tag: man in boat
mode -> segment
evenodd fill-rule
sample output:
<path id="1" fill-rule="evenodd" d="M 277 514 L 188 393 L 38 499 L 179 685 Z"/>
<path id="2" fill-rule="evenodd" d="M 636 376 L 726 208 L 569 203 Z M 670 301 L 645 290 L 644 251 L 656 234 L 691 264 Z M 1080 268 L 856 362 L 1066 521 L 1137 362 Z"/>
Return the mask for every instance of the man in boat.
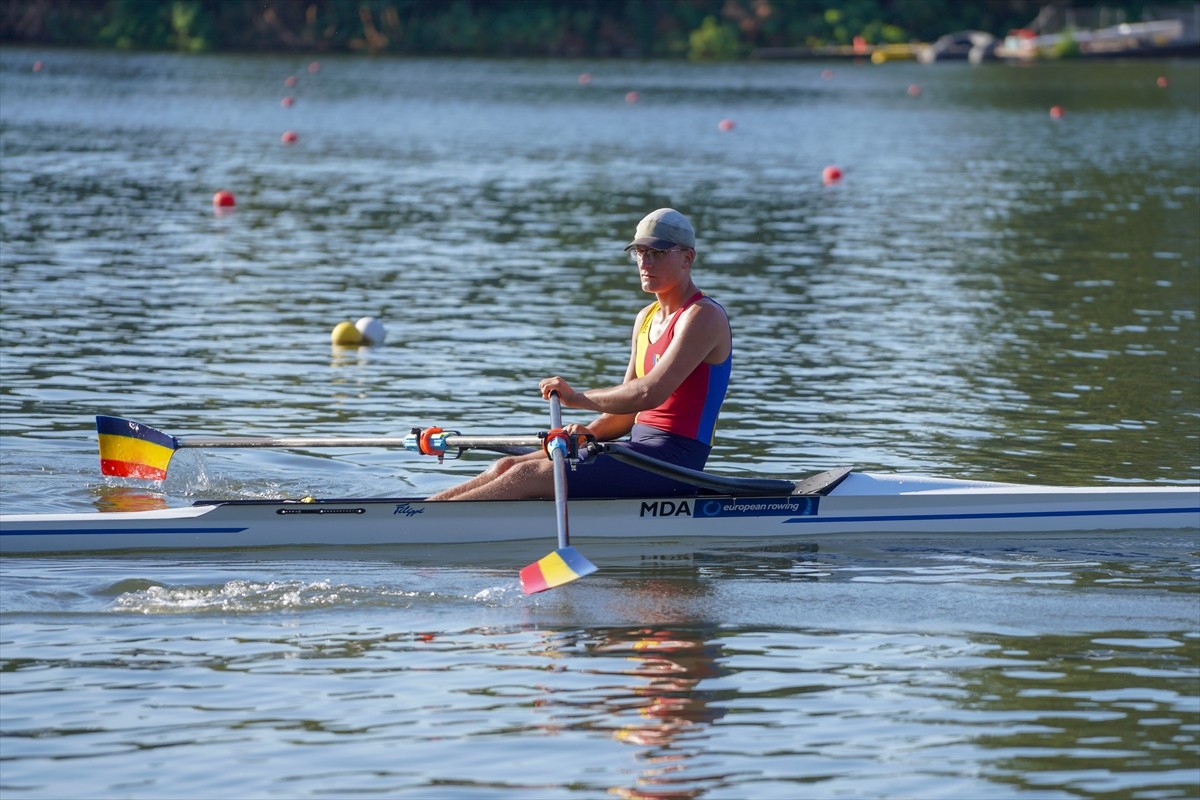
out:
<path id="1" fill-rule="evenodd" d="M 543 398 L 557 391 L 563 406 L 600 413 L 590 424 L 564 426 L 568 434 L 590 434 L 600 441 L 611 441 L 629 435 L 628 448 L 666 462 L 696 470 L 703 469 L 709 454 L 718 415 L 728 387 L 732 361 L 732 336 L 725 309 L 699 291 L 691 275 L 696 253 L 694 227 L 681 212 L 662 207 L 640 220 L 633 241 L 624 248 L 638 268 L 642 290 L 657 298 L 638 313 L 633 327 L 630 360 L 622 384 L 578 391 L 559 375 L 539 381 Z M 541 451 L 521 456 L 501 458 L 479 476 L 428 498 L 432 500 L 518 499 L 554 496 L 552 463 Z M 694 494 L 696 487 L 648 472 L 602 454 L 567 472 L 569 498 Z"/>

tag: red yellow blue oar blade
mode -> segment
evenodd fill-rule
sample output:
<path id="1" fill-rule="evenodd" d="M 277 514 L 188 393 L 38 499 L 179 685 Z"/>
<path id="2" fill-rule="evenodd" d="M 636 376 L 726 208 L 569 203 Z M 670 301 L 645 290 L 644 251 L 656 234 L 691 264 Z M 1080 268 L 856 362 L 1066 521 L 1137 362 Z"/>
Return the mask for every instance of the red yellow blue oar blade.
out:
<path id="1" fill-rule="evenodd" d="M 119 477 L 128 477 L 159 481 L 166 479 L 168 463 L 179 444 L 175 438 L 149 426 L 122 418 L 106 416 L 96 416 L 102 474 Z"/>
<path id="2" fill-rule="evenodd" d="M 523 568 L 520 572 L 521 585 L 525 594 L 532 594 L 559 586 L 585 576 L 596 571 L 597 567 L 573 547 L 569 546 L 556 550 L 543 558 Z"/>

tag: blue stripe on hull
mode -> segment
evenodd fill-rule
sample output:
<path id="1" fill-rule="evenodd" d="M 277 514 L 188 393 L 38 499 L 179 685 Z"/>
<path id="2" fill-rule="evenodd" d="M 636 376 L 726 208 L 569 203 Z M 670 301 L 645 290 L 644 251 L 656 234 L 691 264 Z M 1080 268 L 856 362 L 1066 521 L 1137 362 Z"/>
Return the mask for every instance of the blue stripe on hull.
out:
<path id="1" fill-rule="evenodd" d="M 915 521 L 977 520 L 1064 517 L 1126 516 L 1192 513 L 1200 515 L 1200 507 L 1194 508 L 1129 509 L 1077 511 L 1012 512 L 977 513 L 856 516 L 808 516 L 788 518 L 784 523 L 823 523 L 828 524 L 841 523 Z"/>
<path id="2" fill-rule="evenodd" d="M 242 533 L 248 529 L 244 527 L 230 528 L 184 528 L 172 527 L 170 528 L 88 528 L 44 530 L 6 530 L 0 531 L 0 536 L 32 536 L 115 535 L 148 534 L 152 535 L 171 534 L 181 535 L 202 534 L 225 534 Z"/>

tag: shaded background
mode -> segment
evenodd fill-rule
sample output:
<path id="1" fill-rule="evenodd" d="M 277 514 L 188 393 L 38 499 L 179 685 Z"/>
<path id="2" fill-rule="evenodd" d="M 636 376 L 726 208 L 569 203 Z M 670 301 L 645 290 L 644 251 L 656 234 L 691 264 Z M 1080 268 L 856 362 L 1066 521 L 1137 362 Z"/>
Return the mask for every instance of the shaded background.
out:
<path id="1" fill-rule="evenodd" d="M 376 54 L 735 59 L 777 48 L 805 49 L 851 45 L 857 38 L 870 45 L 933 41 L 956 31 L 981 30 L 999 38 L 1019 28 L 1097 28 L 1179 15 L 1188 21 L 1195 13 L 1193 3 L 1165 4 L 1126 0 L 1045 4 L 1039 0 L 978 0 L 969 4 L 947 0 L 532 0 L 106 0 L 8 0 L 0 8 L 0 41 L 117 48 L 126 50 L 351 52 Z"/>

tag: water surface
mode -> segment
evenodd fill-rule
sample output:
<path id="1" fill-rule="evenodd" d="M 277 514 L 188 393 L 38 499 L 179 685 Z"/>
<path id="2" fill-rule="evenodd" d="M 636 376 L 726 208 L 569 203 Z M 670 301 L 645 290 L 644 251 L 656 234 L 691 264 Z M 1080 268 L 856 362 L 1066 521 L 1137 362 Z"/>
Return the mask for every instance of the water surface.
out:
<path id="1" fill-rule="evenodd" d="M 101 412 L 140 419 L 175 434 L 393 436 L 430 423 L 474 433 L 534 432 L 549 422 L 535 381 L 559 373 L 587 387 L 621 379 L 633 315 L 645 300 L 621 248 L 644 212 L 667 204 L 690 214 L 700 234 L 697 282 L 732 314 L 736 367 L 711 466 L 717 471 L 794 477 L 835 465 L 1038 483 L 1195 483 L 1200 476 L 1200 70 L 1194 62 L 988 66 L 618 63 L 325 59 L 316 73 L 288 57 L 138 55 L 3 49 L 0 63 L 0 511 L 105 511 L 225 498 L 426 494 L 476 472 L 486 456 L 444 463 L 384 450 L 182 452 L 162 488 L 100 477 L 92 417 Z M 5 797 L 576 797 L 1176 798 L 1197 794 L 1200 542 L 1192 531 L 1039 540 L 856 539 L 750 552 L 699 549 L 676 561 L 617 564 L 559 591 L 525 598 L 503 553 L 451 564 L 409 550 L 9 558 L 0 563 L 0 786 Z M 329 330 L 366 314 L 384 320 L 390 336 L 381 348 L 331 348 Z M 238 196 L 235 214 L 214 216 L 209 199 L 220 188 Z M 820 184 L 828 163 L 846 172 L 836 186 Z"/>

